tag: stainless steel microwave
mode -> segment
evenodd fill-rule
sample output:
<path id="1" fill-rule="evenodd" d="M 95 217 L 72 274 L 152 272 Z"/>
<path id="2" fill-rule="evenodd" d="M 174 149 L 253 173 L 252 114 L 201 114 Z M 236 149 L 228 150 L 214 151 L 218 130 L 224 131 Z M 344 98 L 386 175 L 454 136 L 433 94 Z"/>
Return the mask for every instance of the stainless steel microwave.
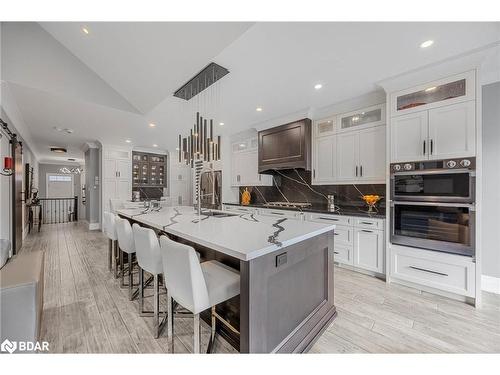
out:
<path id="1" fill-rule="evenodd" d="M 429 161 L 399 164 L 395 163 L 391 165 L 391 169 L 390 192 L 392 201 L 440 202 L 475 203 L 475 158 L 467 159 L 454 159 L 434 161 Z"/>

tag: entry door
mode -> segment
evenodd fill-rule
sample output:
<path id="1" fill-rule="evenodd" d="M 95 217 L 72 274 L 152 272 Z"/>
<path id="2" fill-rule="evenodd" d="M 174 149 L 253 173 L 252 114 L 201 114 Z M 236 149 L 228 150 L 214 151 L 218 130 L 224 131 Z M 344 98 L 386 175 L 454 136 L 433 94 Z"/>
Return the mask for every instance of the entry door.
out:
<path id="1" fill-rule="evenodd" d="M 74 197 L 73 175 L 65 174 L 47 174 L 47 198 L 70 198 Z"/>

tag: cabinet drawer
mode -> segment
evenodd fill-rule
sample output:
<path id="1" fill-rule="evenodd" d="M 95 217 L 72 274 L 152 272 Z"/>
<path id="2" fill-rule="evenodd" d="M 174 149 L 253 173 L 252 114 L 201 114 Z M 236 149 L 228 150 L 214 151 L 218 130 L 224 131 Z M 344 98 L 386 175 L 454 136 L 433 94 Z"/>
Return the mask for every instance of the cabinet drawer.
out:
<path id="1" fill-rule="evenodd" d="M 383 220 L 378 219 L 364 218 L 355 218 L 354 221 L 354 225 L 355 227 L 364 228 L 370 229 L 383 230 L 384 226 L 383 224 Z"/>
<path id="2" fill-rule="evenodd" d="M 315 222 L 343 225 L 351 225 L 351 218 L 349 217 L 337 215 L 325 214 L 315 213 L 311 213 L 307 215 L 307 220 Z"/>
<path id="3" fill-rule="evenodd" d="M 391 276 L 397 278 L 419 284 L 454 293 L 471 297 L 475 296 L 475 270 L 474 263 L 468 258 L 449 254 L 429 252 L 430 251 L 405 248 L 402 250 L 396 247 L 391 250 Z"/>
<path id="4" fill-rule="evenodd" d="M 334 232 L 334 241 L 335 247 L 337 244 L 342 245 L 352 246 L 353 242 L 353 228 L 351 227 L 346 226 L 336 225 Z"/>
<path id="5" fill-rule="evenodd" d="M 283 210 L 263 209 L 259 209 L 258 212 L 260 215 L 267 216 L 280 217 L 287 218 L 298 219 L 302 218 L 302 213 L 300 212 L 289 211 Z"/>
<path id="6" fill-rule="evenodd" d="M 334 261 L 340 263 L 346 264 L 353 265 L 353 259 L 352 254 L 353 250 L 352 247 L 340 246 L 335 245 L 334 248 Z"/>

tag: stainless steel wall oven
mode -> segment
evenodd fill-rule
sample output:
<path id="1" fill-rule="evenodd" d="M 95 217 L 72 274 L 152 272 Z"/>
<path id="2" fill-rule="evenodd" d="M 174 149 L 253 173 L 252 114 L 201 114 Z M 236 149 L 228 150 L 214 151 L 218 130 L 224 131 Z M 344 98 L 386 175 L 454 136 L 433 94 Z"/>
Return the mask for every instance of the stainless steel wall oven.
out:
<path id="1" fill-rule="evenodd" d="M 391 178 L 390 182 L 391 200 L 390 205 L 391 243 L 469 256 L 474 256 L 475 230 L 475 158 L 469 158 L 396 164 L 391 164 Z"/>

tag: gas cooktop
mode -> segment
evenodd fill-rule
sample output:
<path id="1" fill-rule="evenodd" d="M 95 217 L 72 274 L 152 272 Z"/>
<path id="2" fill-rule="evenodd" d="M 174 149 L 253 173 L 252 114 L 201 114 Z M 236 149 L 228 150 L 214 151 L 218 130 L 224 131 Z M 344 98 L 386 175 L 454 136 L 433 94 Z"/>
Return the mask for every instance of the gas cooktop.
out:
<path id="1" fill-rule="evenodd" d="M 302 208 L 311 207 L 312 205 L 311 203 L 299 202 L 268 202 L 263 205 L 265 207 L 279 207 L 298 208 Z"/>

